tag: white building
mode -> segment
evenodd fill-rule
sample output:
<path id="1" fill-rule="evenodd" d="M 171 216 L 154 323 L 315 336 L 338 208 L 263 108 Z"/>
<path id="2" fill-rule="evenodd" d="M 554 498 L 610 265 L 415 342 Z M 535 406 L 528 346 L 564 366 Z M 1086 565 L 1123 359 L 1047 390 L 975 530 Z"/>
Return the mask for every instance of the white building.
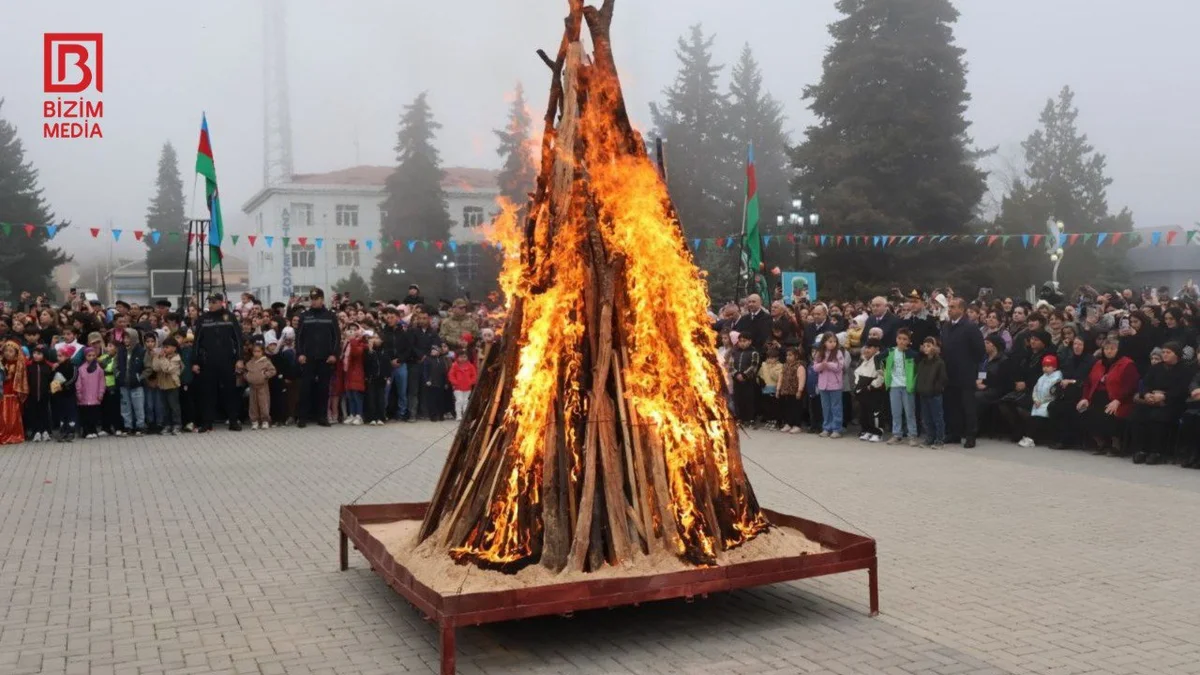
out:
<path id="1" fill-rule="evenodd" d="M 361 166 L 323 174 L 297 174 L 287 183 L 266 188 L 252 197 L 241 209 L 251 218 L 251 234 L 257 238 L 249 262 L 251 292 L 266 303 L 286 300 L 288 286 L 294 294 L 304 294 L 315 285 L 326 289 L 356 270 L 368 283 L 381 247 L 379 240 L 383 218 L 384 185 L 393 167 Z M 445 169 L 444 187 L 453 224 L 450 238 L 459 244 L 481 241 L 481 226 L 499 212 L 495 202 L 498 195 L 497 171 L 454 167 Z M 430 255 L 445 255 L 455 263 L 455 274 L 470 274 L 473 256 L 478 255 L 478 246 L 460 246 L 455 254 L 448 245 L 439 253 L 430 248 Z M 275 238 L 269 247 L 264 240 L 267 235 Z M 290 239 L 288 249 L 284 250 L 283 237 Z"/>

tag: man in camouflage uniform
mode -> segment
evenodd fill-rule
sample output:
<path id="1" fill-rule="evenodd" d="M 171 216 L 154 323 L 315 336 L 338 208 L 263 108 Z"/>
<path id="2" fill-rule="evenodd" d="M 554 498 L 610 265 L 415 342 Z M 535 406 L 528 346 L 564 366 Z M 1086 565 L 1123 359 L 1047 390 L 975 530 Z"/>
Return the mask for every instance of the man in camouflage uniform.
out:
<path id="1" fill-rule="evenodd" d="M 440 325 L 439 336 L 454 352 L 460 352 L 468 348 L 479 336 L 479 327 L 477 321 L 468 312 L 468 302 L 461 298 L 454 301 L 449 312 L 450 316 L 443 320 Z M 470 336 L 469 342 L 463 338 L 466 334 Z"/>

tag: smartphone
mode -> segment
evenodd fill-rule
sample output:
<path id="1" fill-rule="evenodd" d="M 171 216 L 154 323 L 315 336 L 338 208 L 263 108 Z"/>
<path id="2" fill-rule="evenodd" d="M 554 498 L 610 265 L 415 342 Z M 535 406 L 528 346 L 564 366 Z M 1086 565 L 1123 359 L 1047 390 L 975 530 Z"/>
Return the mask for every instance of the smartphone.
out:
<path id="1" fill-rule="evenodd" d="M 1130 327 L 1130 322 L 1128 317 L 1122 317 L 1120 321 L 1120 330 L 1128 330 Z"/>

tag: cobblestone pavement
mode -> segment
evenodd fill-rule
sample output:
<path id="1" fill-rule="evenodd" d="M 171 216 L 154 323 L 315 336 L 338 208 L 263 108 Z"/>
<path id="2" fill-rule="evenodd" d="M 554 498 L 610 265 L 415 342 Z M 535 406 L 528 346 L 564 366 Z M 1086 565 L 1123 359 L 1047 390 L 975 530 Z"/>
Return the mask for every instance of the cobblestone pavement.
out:
<path id="1" fill-rule="evenodd" d="M 752 479 L 763 505 L 848 528 L 840 519 L 768 474 L 776 474 L 880 540 L 882 616 L 868 618 L 866 572 L 715 596 L 689 604 L 678 601 L 460 630 L 460 673 L 939 673 L 1200 673 L 1200 472 L 1151 467 L 1083 454 L 987 443 L 977 451 L 927 451 L 763 433 L 744 441 Z M 435 631 L 353 555 L 349 572 L 336 571 L 336 508 L 430 445 L 433 449 L 365 495 L 364 503 L 427 499 L 449 442 L 450 424 L 273 431 L 0 448 L 0 673 L 435 673 L 438 661 Z"/>

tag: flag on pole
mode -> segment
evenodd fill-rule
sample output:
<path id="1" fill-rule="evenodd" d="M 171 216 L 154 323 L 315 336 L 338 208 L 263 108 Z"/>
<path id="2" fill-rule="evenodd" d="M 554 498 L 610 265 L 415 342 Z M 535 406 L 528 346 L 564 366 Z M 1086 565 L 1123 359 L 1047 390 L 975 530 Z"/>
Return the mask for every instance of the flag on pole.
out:
<path id="1" fill-rule="evenodd" d="M 765 280 L 758 276 L 762 261 L 762 242 L 759 230 L 760 210 L 758 194 L 753 144 L 751 143 L 748 148 L 747 177 L 744 220 L 742 235 L 742 264 L 744 277 L 749 280 L 749 287 L 766 299 L 769 295 Z"/>
<path id="2" fill-rule="evenodd" d="M 202 124 L 200 134 L 196 164 L 196 172 L 205 178 L 205 187 L 206 201 L 210 215 L 210 221 L 208 237 L 209 255 L 210 266 L 215 267 L 221 265 L 222 258 L 221 245 L 223 241 L 223 224 L 220 208 L 219 194 L 214 161 L 206 115 L 202 115 Z"/>

